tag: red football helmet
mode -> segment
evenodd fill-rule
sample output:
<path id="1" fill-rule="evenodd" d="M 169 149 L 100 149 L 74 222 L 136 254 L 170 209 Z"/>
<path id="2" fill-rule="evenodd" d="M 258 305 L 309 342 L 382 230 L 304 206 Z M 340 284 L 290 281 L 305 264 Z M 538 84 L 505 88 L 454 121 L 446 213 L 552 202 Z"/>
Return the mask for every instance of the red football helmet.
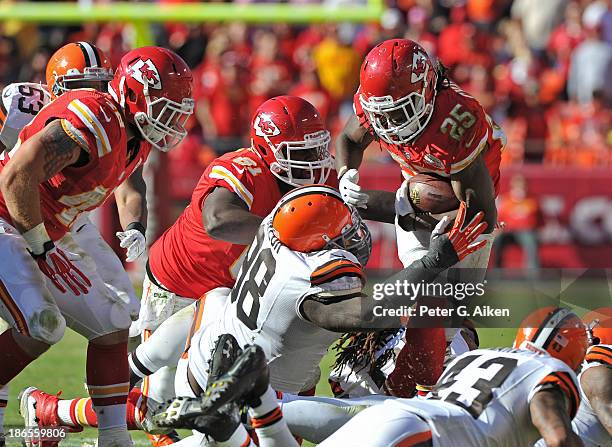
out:
<path id="1" fill-rule="evenodd" d="M 583 360 L 589 345 L 586 326 L 576 314 L 567 308 L 546 307 L 535 311 L 522 322 L 514 342 L 514 348 L 527 350 L 542 353 L 546 352 L 552 356 L 563 361 L 573 370 L 577 370 Z"/>
<path id="2" fill-rule="evenodd" d="M 192 97 L 193 79 L 191 71 L 183 59 L 170 50 L 159 47 L 143 47 L 131 51 L 124 55 L 112 81 L 109 85 L 109 92 L 123 108 L 129 122 L 136 126 L 144 139 L 160 150 L 166 152 L 180 143 L 187 134 L 184 125 L 186 121 L 193 112 L 194 104 Z"/>
<path id="3" fill-rule="evenodd" d="M 293 96 L 278 96 L 264 102 L 257 110 L 254 115 L 251 126 L 251 145 L 258 153 L 270 168 L 271 172 L 281 180 L 291 185 L 296 186 L 318 183 L 322 184 L 326 181 L 332 167 L 332 160 L 329 152 L 330 134 L 326 129 L 319 113 L 314 106 L 302 98 Z"/>
<path id="4" fill-rule="evenodd" d="M 274 211 L 272 223 L 275 235 L 282 244 L 293 250 L 305 253 L 335 248 L 342 248 L 352 253 L 362 265 L 367 264 L 371 251 L 371 235 L 356 209 L 344 203 L 338 191 L 326 185 L 310 185 L 294 189 L 282 198 Z"/>
<path id="5" fill-rule="evenodd" d="M 370 51 L 362 65 L 360 74 L 359 99 L 362 109 L 377 135 L 383 140 L 391 144 L 407 143 L 414 139 L 427 125 L 433 113 L 436 91 L 437 75 L 433 63 L 423 48 L 415 42 L 405 39 L 391 39 L 381 43 Z"/>
<path id="6" fill-rule="evenodd" d="M 46 66 L 46 80 L 48 89 L 53 99 L 68 90 L 76 88 L 93 88 L 106 91 L 106 85 L 113 77 L 113 72 L 111 64 L 107 56 L 94 45 L 87 42 L 77 42 L 64 45 L 51 56 Z"/>

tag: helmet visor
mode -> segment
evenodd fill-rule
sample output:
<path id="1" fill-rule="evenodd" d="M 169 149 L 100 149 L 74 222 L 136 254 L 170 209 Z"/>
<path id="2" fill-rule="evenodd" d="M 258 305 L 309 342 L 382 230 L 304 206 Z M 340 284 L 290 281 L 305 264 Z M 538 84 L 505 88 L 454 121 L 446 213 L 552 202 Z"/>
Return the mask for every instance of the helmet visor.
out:
<path id="1" fill-rule="evenodd" d="M 375 97 L 365 98 L 360 95 L 360 103 L 368 119 L 377 135 L 385 141 L 392 144 L 409 142 L 417 136 L 426 126 L 433 112 L 433 102 L 427 103 L 425 97 L 425 91 L 420 92 L 413 92 L 398 100 L 394 100 L 390 97 Z"/>
<path id="2" fill-rule="evenodd" d="M 348 205 L 351 210 L 352 225 L 345 229 L 341 235 L 336 238 L 329 241 L 329 244 L 342 248 L 350 252 L 355 256 L 362 266 L 366 265 L 369 259 L 371 253 L 372 245 L 371 235 L 367 226 L 363 221 L 356 208 Z"/>
<path id="3" fill-rule="evenodd" d="M 325 182 L 328 177 L 333 164 L 331 156 L 329 152 L 329 146 L 331 138 L 329 132 L 325 130 L 311 134 L 306 134 L 303 141 L 296 141 L 282 142 L 276 147 L 275 154 L 277 162 L 277 172 L 275 172 L 280 178 L 291 185 L 298 186 L 312 184 L 321 184 Z"/>
<path id="4" fill-rule="evenodd" d="M 189 98 L 184 98 L 181 103 L 176 102 L 163 97 L 150 102 L 147 96 L 147 114 L 141 113 L 137 114 L 135 121 L 144 138 L 159 150 L 166 152 L 178 145 L 184 139 L 187 134 L 185 127 L 185 123 L 192 114 L 194 109 L 194 100 Z"/>
<path id="5" fill-rule="evenodd" d="M 82 73 L 75 69 L 69 70 L 67 74 L 59 76 L 58 75 L 53 86 L 53 93 L 57 96 L 68 90 L 83 88 L 93 88 L 100 91 L 106 91 L 107 89 L 106 85 L 113 79 L 113 70 L 109 68 L 99 67 L 85 67 L 84 72 Z"/>

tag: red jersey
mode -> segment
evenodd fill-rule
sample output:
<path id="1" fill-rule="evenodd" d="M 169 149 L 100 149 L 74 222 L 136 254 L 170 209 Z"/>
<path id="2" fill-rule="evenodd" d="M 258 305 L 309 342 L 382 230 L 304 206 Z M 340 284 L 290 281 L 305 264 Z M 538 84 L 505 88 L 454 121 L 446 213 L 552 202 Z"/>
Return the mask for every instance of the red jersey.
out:
<path id="1" fill-rule="evenodd" d="M 257 153 L 251 149 L 242 149 L 222 155 L 209 165 L 195 187 L 190 203 L 178 219 L 151 247 L 149 253 L 149 267 L 155 278 L 164 288 L 181 296 L 196 299 L 213 289 L 219 287 L 233 287 L 247 246 L 214 239 L 207 234 L 202 222 L 202 209 L 204 201 L 209 193 L 217 187 L 226 188 L 240 197 L 252 213 L 263 218 L 272 211 L 282 196 L 277 179 Z M 338 184 L 333 170 L 327 183 L 332 187 Z"/>
<path id="2" fill-rule="evenodd" d="M 496 195 L 499 187 L 501 152 L 505 143 L 505 136 L 503 132 L 485 112 L 477 100 L 462 90 L 452 82 L 449 87 L 437 92 L 433 114 L 426 128 L 409 144 L 398 145 L 379 140 L 379 144 L 388 151 L 407 176 L 411 176 L 418 172 L 433 172 L 447 177 L 464 169 L 489 145 L 483 156 L 495 187 Z M 374 132 L 363 111 L 359 99 L 359 89 L 354 97 L 354 108 L 361 125 L 374 134 Z"/>
<path id="3" fill-rule="evenodd" d="M 80 89 L 66 92 L 41 110 L 32 121 L 20 132 L 20 141 L 10 153 L 4 155 L 0 161 L 0 169 L 10 162 L 10 157 L 18 150 L 21 144 L 43 129 L 51 120 L 59 119 L 66 133 L 89 154 L 89 158 L 83 166 L 69 166 L 48 180 L 39 185 L 42 214 L 46 229 L 53 240 L 57 240 L 70 230 L 71 226 L 81 212 L 93 210 L 103 204 L 119 185 L 139 166 L 145 161 L 151 149 L 150 144 L 135 142 L 129 152 L 125 124 L 125 119 L 118 104 L 108 94 L 89 89 Z M 12 223 L 3 197 L 0 194 L 0 217 Z"/>

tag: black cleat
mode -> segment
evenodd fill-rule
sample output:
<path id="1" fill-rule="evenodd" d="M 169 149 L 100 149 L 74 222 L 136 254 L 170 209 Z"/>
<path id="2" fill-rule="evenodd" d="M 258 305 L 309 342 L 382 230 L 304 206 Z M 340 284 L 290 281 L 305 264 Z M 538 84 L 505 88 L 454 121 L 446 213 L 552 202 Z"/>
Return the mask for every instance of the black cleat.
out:
<path id="1" fill-rule="evenodd" d="M 218 338 L 212 351 L 209 362 L 209 374 L 207 382 L 207 386 L 211 384 L 225 374 L 232 366 L 236 361 L 242 352 L 242 350 L 234 336 L 230 334 L 222 334 Z"/>
<path id="2" fill-rule="evenodd" d="M 160 427 L 188 428 L 197 430 L 208 435 L 221 442 L 229 438 L 240 422 L 240 408 L 243 403 L 251 401 L 255 386 L 261 387 L 261 376 L 265 378 L 266 391 L 268 380 L 268 365 L 263 351 L 258 345 L 252 345 L 245 348 L 226 374 L 209 384 L 203 396 L 196 398 L 176 398 L 163 413 L 154 416 L 154 420 Z M 257 399 L 263 392 L 256 395 Z"/>

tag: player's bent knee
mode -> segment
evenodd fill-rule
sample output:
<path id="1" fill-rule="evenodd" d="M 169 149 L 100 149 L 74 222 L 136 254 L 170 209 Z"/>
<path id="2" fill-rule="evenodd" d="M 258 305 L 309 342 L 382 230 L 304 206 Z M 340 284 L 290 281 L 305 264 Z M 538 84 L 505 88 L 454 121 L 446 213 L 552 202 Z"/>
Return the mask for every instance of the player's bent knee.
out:
<path id="1" fill-rule="evenodd" d="M 64 334 L 66 327 L 66 321 L 56 306 L 49 306 L 36 312 L 30 317 L 29 322 L 30 336 L 35 339 L 49 345 L 53 345 L 61 340 Z"/>

